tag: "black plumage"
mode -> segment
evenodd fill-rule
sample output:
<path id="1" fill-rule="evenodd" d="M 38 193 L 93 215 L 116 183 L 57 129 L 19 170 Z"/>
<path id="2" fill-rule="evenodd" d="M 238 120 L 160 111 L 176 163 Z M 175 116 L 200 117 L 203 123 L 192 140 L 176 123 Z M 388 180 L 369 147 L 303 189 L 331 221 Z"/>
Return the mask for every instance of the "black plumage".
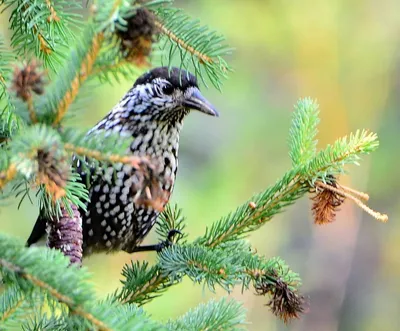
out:
<path id="1" fill-rule="evenodd" d="M 192 108 L 210 115 L 219 116 L 213 106 L 200 94 L 195 76 L 183 70 L 176 68 L 161 67 L 152 70 L 138 78 L 134 85 L 113 109 L 92 129 L 88 133 L 89 137 L 101 131 L 112 132 L 117 132 L 123 137 L 133 137 L 132 143 L 127 151 L 127 155 L 145 156 L 158 165 L 162 180 L 159 184 L 169 197 L 172 192 L 178 167 L 179 135 L 184 118 Z M 159 212 L 150 206 L 138 204 L 134 198 L 138 193 L 137 188 L 138 174 L 136 169 L 126 164 L 118 164 L 97 175 L 84 173 L 81 166 L 77 167 L 83 181 L 89 183 L 89 201 L 87 205 L 87 211 L 80 210 L 82 216 L 83 230 L 83 249 L 85 255 L 98 251 L 103 251 L 107 252 L 121 250 L 132 252 L 138 250 L 138 246 L 156 222 Z M 47 221 L 43 215 L 40 215 L 29 238 L 27 244 L 32 245 L 44 235 Z"/>

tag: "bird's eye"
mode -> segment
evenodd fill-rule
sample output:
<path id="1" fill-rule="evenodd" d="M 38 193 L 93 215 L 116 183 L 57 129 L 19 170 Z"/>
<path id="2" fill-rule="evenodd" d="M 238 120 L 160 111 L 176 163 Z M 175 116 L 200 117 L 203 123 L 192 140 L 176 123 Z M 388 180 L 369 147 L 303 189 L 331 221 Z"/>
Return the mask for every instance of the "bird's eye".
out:
<path id="1" fill-rule="evenodd" d="M 173 86 L 169 85 L 165 85 L 162 89 L 163 94 L 167 95 L 171 95 L 172 94 L 174 90 Z"/>

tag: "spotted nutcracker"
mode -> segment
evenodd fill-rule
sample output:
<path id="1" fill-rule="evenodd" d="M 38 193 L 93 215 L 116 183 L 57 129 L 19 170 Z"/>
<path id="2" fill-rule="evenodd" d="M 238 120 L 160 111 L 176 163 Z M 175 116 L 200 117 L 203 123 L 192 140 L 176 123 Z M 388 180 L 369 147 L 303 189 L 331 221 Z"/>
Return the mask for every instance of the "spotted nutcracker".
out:
<path id="1" fill-rule="evenodd" d="M 146 156 L 160 161 L 161 172 L 168 180 L 162 183 L 163 188 L 168 193 L 172 193 L 178 167 L 179 134 L 182 127 L 184 117 L 193 109 L 214 116 L 218 116 L 218 112 L 202 95 L 198 87 L 196 77 L 186 71 L 175 68 L 160 67 L 152 70 L 139 77 L 133 86 L 115 107 L 92 129 L 88 132 L 89 136 L 101 130 L 117 132 L 124 137 L 130 136 L 134 138 L 127 151 L 127 155 Z M 106 170 L 99 176 L 92 173 L 88 175 L 78 166 L 78 170 L 83 180 L 89 183 L 89 201 L 87 205 L 87 211 L 81 210 L 83 233 L 83 251 L 85 255 L 95 252 L 108 252 L 121 250 L 131 253 L 137 251 L 152 249 L 159 249 L 161 245 L 143 246 L 139 245 L 154 225 L 160 212 L 149 206 L 139 205 L 133 201 L 136 193 L 132 188 L 134 187 L 135 169 L 128 165 L 119 164 Z M 27 242 L 28 247 L 44 237 L 46 230 L 46 217 L 40 215 Z"/>

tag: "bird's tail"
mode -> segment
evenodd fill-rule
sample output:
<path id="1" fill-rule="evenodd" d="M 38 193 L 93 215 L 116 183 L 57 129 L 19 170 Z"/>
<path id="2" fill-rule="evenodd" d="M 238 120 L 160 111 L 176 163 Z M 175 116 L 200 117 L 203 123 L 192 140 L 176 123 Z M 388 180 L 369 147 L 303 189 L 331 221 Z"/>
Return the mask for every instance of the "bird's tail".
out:
<path id="1" fill-rule="evenodd" d="M 46 220 L 43 216 L 39 215 L 31 233 L 26 243 L 27 248 L 28 247 L 38 242 L 45 236 L 46 232 Z"/>

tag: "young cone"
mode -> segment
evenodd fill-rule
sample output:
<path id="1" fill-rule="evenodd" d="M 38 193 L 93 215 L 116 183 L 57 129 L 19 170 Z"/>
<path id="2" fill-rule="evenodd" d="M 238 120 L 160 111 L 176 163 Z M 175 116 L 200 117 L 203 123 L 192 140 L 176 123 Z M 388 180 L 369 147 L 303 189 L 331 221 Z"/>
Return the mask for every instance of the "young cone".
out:
<path id="1" fill-rule="evenodd" d="M 47 230 L 48 234 L 47 245 L 48 247 L 60 250 L 65 256 L 69 257 L 72 264 L 81 264 L 82 258 L 82 245 L 83 241 L 82 228 L 82 220 L 78 209 L 74 204 L 70 204 L 72 211 L 72 217 L 65 206 L 62 207 L 62 215 L 58 220 L 56 219 L 47 222 Z"/>

